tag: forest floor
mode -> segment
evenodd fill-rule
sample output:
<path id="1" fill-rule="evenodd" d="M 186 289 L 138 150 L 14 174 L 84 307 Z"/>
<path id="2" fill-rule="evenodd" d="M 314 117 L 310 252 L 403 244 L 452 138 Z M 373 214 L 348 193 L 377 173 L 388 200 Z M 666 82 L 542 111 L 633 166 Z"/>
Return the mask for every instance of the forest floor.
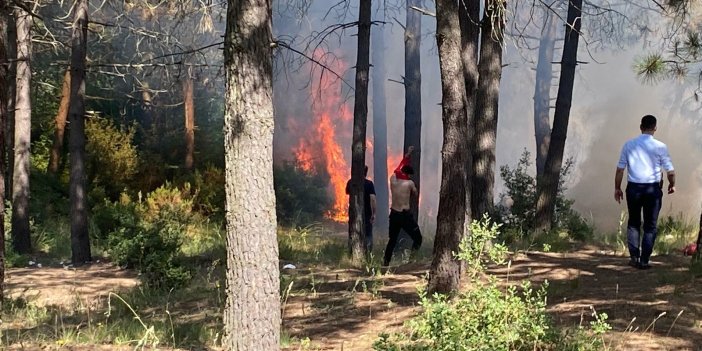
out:
<path id="1" fill-rule="evenodd" d="M 593 307 L 598 313 L 606 312 L 613 330 L 606 334 L 608 350 L 702 350 L 702 290 L 699 279 L 693 278 L 688 271 L 688 259 L 677 254 L 654 257 L 652 269 L 643 271 L 627 266 L 627 258 L 612 252 L 593 247 L 582 247 L 575 251 L 562 253 L 521 252 L 512 256 L 512 266 L 490 269 L 491 273 L 512 281 L 527 279 L 538 284 L 548 280 L 548 310 L 559 327 L 573 327 L 590 322 Z M 429 266 L 428 260 L 398 265 L 384 275 L 371 274 L 368 269 L 341 268 L 337 265 L 295 263 L 296 269 L 282 269 L 283 329 L 282 344 L 285 350 L 370 350 L 379 333 L 397 331 L 419 311 L 417 288 L 422 286 Z M 95 315 L 107 292 L 132 290 L 138 283 L 135 275 L 104 262 L 76 270 L 53 267 L 8 269 L 6 287 L 9 297 L 23 299 L 37 305 L 51 305 L 76 306 L 76 300 L 83 305 L 93 305 Z M 40 326 L 22 327 L 23 320 L 5 320 L 2 327 L 6 336 L 21 329 L 26 337 L 13 338 L 3 349 L 14 350 L 111 350 L 134 349 L 135 342 L 124 342 L 119 346 L 95 346 L 78 343 L 73 346 L 48 337 L 37 342 L 31 339 L 32 331 Z M 222 300 L 212 296 L 191 296 L 189 303 L 174 301 L 170 313 L 178 317 L 176 322 L 192 320 L 194 324 L 211 323 Z M 215 349 L 203 342 L 197 346 L 178 346 L 182 349 L 201 350 Z M 209 318 L 197 319 L 203 311 L 209 311 Z M 47 324 L 58 325 L 52 318 Z"/>

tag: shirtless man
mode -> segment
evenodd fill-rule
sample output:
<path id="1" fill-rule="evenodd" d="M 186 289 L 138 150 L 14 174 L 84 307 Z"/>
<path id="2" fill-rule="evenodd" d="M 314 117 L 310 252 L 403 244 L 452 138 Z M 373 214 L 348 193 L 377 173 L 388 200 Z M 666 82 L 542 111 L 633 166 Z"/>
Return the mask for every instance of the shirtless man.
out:
<path id="1" fill-rule="evenodd" d="M 394 171 L 390 179 L 390 183 L 392 203 L 389 219 L 389 239 L 384 256 L 384 266 L 389 266 L 399 235 L 400 229 L 403 229 L 413 240 L 412 250 L 417 251 L 420 247 L 422 242 L 422 238 L 420 230 L 410 210 L 410 198 L 412 194 L 417 194 L 417 189 L 414 183 L 409 177 L 415 172 L 410 164 L 411 158 L 411 154 L 414 148 L 410 146 L 402 161 Z"/>

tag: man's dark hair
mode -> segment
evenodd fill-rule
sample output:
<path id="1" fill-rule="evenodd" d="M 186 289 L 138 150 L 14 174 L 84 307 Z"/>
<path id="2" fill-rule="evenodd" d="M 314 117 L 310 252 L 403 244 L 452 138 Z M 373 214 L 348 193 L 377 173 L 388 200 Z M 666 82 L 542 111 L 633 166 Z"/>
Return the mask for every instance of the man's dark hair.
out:
<path id="1" fill-rule="evenodd" d="M 401 168 L 401 170 L 402 172 L 408 175 L 412 175 L 414 174 L 414 170 L 412 166 L 408 165 L 406 165 Z"/>
<path id="2" fill-rule="evenodd" d="M 364 169 L 364 175 L 366 176 L 368 175 L 368 171 L 369 169 L 367 165 L 366 165 Z"/>
<path id="3" fill-rule="evenodd" d="M 641 130 L 648 131 L 655 129 L 657 122 L 656 118 L 652 115 L 645 115 L 641 120 L 641 124 L 640 126 Z"/>

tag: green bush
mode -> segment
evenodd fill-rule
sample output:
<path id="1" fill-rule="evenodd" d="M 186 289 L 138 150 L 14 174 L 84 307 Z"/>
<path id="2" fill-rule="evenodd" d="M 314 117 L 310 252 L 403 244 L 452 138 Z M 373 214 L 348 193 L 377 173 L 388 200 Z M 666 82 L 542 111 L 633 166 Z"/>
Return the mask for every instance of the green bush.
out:
<path id="1" fill-rule="evenodd" d="M 516 166 L 512 168 L 506 165 L 500 167 L 500 174 L 505 184 L 506 192 L 499 195 L 501 200 L 493 215 L 499 222 L 503 224 L 504 232 L 502 239 L 508 242 L 514 241 L 534 230 L 537 198 L 537 180 L 527 172 L 531 168 L 530 153 L 525 150 Z M 555 208 L 555 213 L 553 227 L 556 232 L 565 230 L 571 239 L 583 241 L 591 238 L 594 232 L 592 226 L 579 214 L 572 208 L 574 201 L 566 198 L 565 194 L 566 188 L 565 182 L 573 167 L 573 161 L 570 159 L 565 162 L 561 170 Z M 507 199 L 511 201 L 511 205 L 506 205 Z"/>
<path id="2" fill-rule="evenodd" d="M 195 220 L 195 215 L 192 210 L 192 202 L 189 198 L 188 189 L 181 190 L 164 185 L 148 195 L 144 201 L 133 202 L 126 194 L 122 194 L 119 201 L 115 202 L 106 201 L 93 209 L 92 221 L 96 232 L 93 236 L 106 242 L 106 251 L 119 265 L 139 270 L 145 285 L 156 288 L 166 288 L 182 286 L 190 280 L 191 274 L 182 261 L 182 249 L 189 228 Z"/>
<path id="3" fill-rule="evenodd" d="M 464 238 L 456 256 L 467 263 L 471 284 L 468 290 L 459 292 L 452 298 L 442 295 L 428 296 L 424 290 L 420 290 L 420 303 L 422 310 L 418 316 L 407 322 L 403 332 L 392 334 L 383 333 L 373 346 L 375 351 L 446 351 L 473 350 L 477 351 L 540 350 L 599 350 L 604 345 L 600 336 L 610 328 L 606 322 L 607 316 L 595 314 L 589 330 L 578 328 L 575 333 L 558 331 L 553 324 L 546 311 L 547 292 L 548 282 L 535 290 L 529 281 L 524 281 L 520 285 L 508 284 L 506 288 L 494 277 L 485 278 L 486 270 L 485 261 L 502 262 L 506 252 L 504 246 L 488 244 L 497 238 L 499 225 L 493 224 L 485 218 L 480 222 L 473 222 L 471 235 Z"/>
<path id="4" fill-rule="evenodd" d="M 291 163 L 287 162 L 280 165 L 274 166 L 274 179 L 276 199 L 276 207 L 277 217 L 280 223 L 286 225 L 307 225 L 322 218 L 323 214 L 331 205 L 331 199 L 327 192 L 328 180 L 321 176 L 316 174 L 308 174 L 303 171 Z"/>
<path id="5" fill-rule="evenodd" d="M 88 174 L 92 184 L 99 184 L 106 188 L 107 194 L 114 197 L 129 186 L 133 178 L 137 173 L 139 158 L 133 141 L 136 131 L 136 126 L 132 125 L 124 129 L 118 128 L 111 120 L 95 117 L 87 118 L 85 126 L 87 138 L 86 149 L 87 156 Z"/>

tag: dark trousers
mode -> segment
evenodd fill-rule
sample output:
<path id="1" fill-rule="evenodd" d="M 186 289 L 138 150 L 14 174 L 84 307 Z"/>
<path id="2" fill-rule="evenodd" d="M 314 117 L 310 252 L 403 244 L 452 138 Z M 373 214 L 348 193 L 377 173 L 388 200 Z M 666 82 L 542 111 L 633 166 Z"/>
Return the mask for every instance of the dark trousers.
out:
<path id="1" fill-rule="evenodd" d="M 365 240 L 366 250 L 367 254 L 372 252 L 373 242 L 373 225 L 369 216 L 368 218 L 364 218 L 365 234 Z"/>
<path id="2" fill-rule="evenodd" d="M 643 264 L 648 264 L 653 248 L 657 233 L 657 224 L 658 216 L 662 206 L 662 191 L 659 183 L 642 184 L 640 183 L 628 183 L 626 190 L 626 198 L 629 216 L 627 229 L 628 245 L 629 250 L 632 260 L 638 261 Z M 643 211 L 643 238 L 641 238 L 641 221 Z M 641 241 L 641 249 L 638 243 Z"/>
<path id="3" fill-rule="evenodd" d="M 389 240 L 385 250 L 384 259 L 384 264 L 385 266 L 389 265 L 392 258 L 392 255 L 398 240 L 399 234 L 401 229 L 405 231 L 413 240 L 412 250 L 417 251 L 420 247 L 422 242 L 422 238 L 420 230 L 411 212 L 407 210 L 403 211 L 391 210 L 389 220 Z"/>

